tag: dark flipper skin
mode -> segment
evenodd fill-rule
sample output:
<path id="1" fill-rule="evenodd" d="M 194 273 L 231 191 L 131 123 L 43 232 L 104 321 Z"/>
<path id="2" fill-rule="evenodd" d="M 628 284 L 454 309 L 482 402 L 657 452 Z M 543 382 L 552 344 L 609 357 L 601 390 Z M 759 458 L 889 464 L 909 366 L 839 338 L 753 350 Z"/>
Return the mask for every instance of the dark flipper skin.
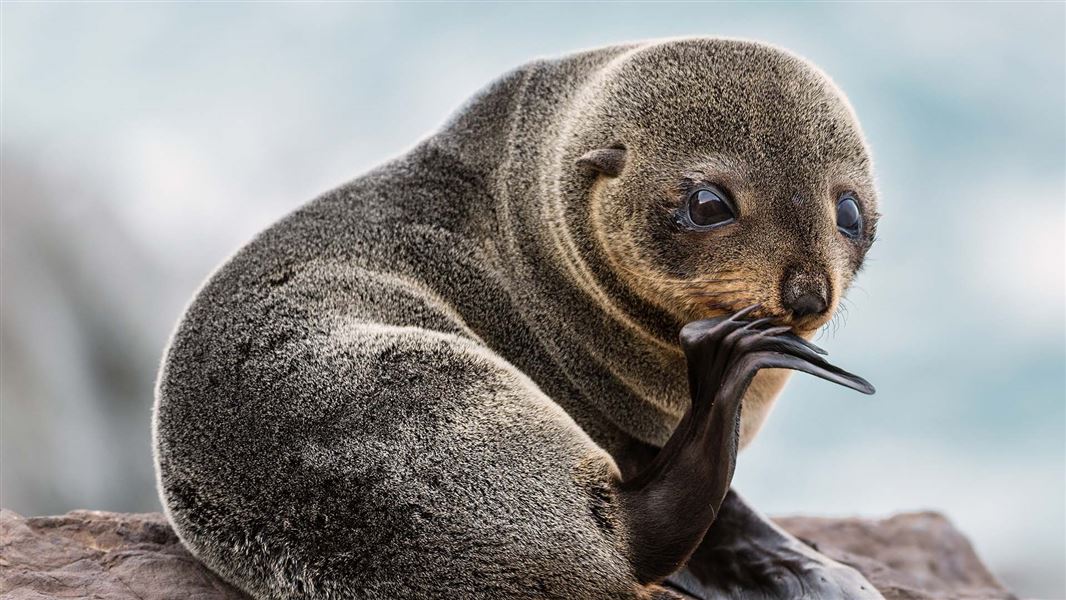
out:
<path id="1" fill-rule="evenodd" d="M 717 518 L 683 570 L 669 577 L 663 586 L 685 596 L 702 600 L 738 599 L 751 600 L 789 599 L 834 600 L 874 600 L 883 598 L 856 570 L 832 560 L 790 535 L 745 502 L 738 494 L 731 490 L 721 505 Z"/>
<path id="2" fill-rule="evenodd" d="M 768 327 L 768 319 L 747 321 L 743 318 L 759 307 L 753 305 L 729 317 L 695 321 L 681 330 L 681 344 L 686 356 L 692 402 L 690 408 L 662 449 L 641 471 L 621 484 L 621 498 L 629 524 L 632 553 L 630 558 L 639 581 L 649 583 L 659 581 L 678 570 L 692 555 L 713 523 L 728 492 L 734 471 L 738 447 L 741 400 L 755 375 L 762 368 L 783 368 L 799 370 L 868 394 L 874 392 L 869 383 L 826 362 L 816 347 L 789 332 L 787 327 Z"/>

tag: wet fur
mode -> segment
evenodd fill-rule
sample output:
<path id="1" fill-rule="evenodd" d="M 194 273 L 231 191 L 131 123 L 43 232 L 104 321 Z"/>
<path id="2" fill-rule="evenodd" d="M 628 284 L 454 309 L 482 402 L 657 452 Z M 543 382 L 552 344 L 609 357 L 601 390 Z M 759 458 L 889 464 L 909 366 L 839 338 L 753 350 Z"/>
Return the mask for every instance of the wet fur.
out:
<path id="1" fill-rule="evenodd" d="M 861 264 L 865 245 L 843 246 L 827 221 L 834 191 L 846 186 L 861 194 L 871 240 L 876 207 L 866 148 L 844 97 L 811 64 L 770 46 L 733 40 L 696 39 L 624 45 L 530 63 L 501 78 L 471 101 L 448 125 L 407 154 L 315 200 L 256 237 L 210 277 L 186 311 L 167 350 L 158 385 L 154 435 L 160 493 L 168 515 L 185 544 L 210 567 L 257 598 L 640 598 L 666 593 L 636 581 L 627 560 L 627 533 L 616 502 L 617 460 L 631 442 L 662 445 L 688 404 L 683 358 L 676 341 L 681 324 L 759 301 L 767 314 L 780 314 L 779 293 L 784 270 L 814 264 L 827 271 L 836 304 Z M 707 177 L 729 183 L 750 226 L 700 237 L 670 225 L 687 185 Z M 744 401 L 743 441 L 753 436 L 785 380 L 781 371 L 760 372 Z M 591 149 L 625 147 L 627 160 L 616 178 L 605 178 L 577 160 Z M 818 323 L 794 323 L 811 332 Z"/>

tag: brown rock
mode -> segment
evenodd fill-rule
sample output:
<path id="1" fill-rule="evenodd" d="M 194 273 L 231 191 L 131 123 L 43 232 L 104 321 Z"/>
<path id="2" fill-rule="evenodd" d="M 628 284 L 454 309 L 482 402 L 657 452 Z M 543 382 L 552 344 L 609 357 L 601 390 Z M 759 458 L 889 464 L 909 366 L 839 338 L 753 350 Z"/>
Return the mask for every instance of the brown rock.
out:
<path id="1" fill-rule="evenodd" d="M 942 515 L 931 512 L 901 514 L 885 519 L 791 517 L 774 519 L 777 523 L 827 556 L 856 568 L 889 600 L 1016 600 L 1016 596 L 1005 589 L 985 567 L 966 538 Z"/>
<path id="2" fill-rule="evenodd" d="M 63 516 L 24 518 L 9 510 L 0 511 L 0 593 L 3 600 L 36 600 L 47 598 L 166 600 L 246 600 L 246 596 L 216 577 L 185 550 L 162 515 L 75 511 Z M 883 520 L 790 517 L 777 520 L 783 527 L 818 547 L 825 554 L 858 568 L 890 600 L 991 600 L 1015 598 L 1000 585 L 979 560 L 968 541 L 943 517 L 933 513 L 903 514 Z"/>
<path id="3" fill-rule="evenodd" d="M 49 598 L 164 600 L 246 600 L 246 596 L 217 577 L 187 552 L 161 514 L 126 514 L 92 511 L 74 511 L 63 516 L 24 518 L 11 511 L 1 510 L 0 515 L 0 596 L 4 600 L 35 600 Z"/>

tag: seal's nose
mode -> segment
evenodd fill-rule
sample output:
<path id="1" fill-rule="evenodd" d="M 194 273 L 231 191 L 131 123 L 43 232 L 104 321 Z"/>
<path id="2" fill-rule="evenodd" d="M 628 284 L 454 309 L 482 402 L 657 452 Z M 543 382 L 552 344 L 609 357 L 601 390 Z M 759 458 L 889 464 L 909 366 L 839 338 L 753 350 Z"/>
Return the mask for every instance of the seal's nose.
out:
<path id="1" fill-rule="evenodd" d="M 828 294 L 828 283 L 824 275 L 818 275 L 800 270 L 792 270 L 783 278 L 781 290 L 781 302 L 784 308 L 792 313 L 793 317 L 800 318 L 824 313 L 828 308 L 829 303 Z"/>
<path id="2" fill-rule="evenodd" d="M 808 292 L 802 294 L 797 297 L 785 300 L 785 307 L 792 312 L 795 317 L 802 317 L 819 314 L 823 312 L 827 309 L 827 303 L 824 296 Z"/>

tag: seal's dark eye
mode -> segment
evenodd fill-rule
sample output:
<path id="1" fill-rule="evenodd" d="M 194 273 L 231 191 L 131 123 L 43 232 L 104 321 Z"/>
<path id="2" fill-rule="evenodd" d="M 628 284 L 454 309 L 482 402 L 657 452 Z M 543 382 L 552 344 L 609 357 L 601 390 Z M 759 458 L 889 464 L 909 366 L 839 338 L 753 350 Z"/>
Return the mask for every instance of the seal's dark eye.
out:
<path id="1" fill-rule="evenodd" d="M 838 230 L 851 238 L 858 238 L 862 230 L 862 219 L 858 204 L 854 196 L 849 192 L 840 196 L 837 204 L 836 213 L 836 218 Z"/>
<path id="2" fill-rule="evenodd" d="M 735 220 L 735 214 L 725 191 L 715 186 L 710 186 L 697 189 L 689 195 L 687 206 L 689 220 L 698 227 L 706 227 L 723 224 Z"/>

